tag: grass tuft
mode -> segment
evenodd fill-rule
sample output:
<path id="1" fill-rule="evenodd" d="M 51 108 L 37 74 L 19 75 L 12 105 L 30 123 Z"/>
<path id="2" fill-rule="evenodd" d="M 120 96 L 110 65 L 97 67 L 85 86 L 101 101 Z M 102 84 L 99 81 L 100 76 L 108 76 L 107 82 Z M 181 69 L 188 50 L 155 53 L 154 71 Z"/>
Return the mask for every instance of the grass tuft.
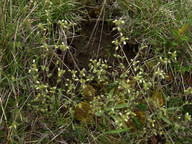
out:
<path id="1" fill-rule="evenodd" d="M 191 133 L 192 97 L 192 57 L 191 38 L 192 2 L 188 0 L 169 0 L 165 1 L 157 0 L 140 1 L 140 0 L 119 1 L 111 0 L 98 1 L 82 0 L 65 0 L 61 1 L 55 0 L 23 1 L 2 0 L 0 4 L 0 117 L 0 143 L 110 143 L 114 144 L 131 143 L 143 144 L 148 143 L 192 143 Z"/>

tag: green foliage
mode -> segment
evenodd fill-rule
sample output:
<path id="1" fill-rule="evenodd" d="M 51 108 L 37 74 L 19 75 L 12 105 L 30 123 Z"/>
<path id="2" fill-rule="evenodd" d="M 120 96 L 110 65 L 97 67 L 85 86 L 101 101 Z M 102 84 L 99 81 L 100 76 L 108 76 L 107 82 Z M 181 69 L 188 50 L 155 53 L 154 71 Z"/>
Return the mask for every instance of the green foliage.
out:
<path id="1" fill-rule="evenodd" d="M 192 56 L 191 43 L 191 12 L 192 4 L 188 1 L 172 1 L 150 0 L 146 1 L 134 0 L 125 1 L 121 0 L 117 1 L 64 0 L 60 1 L 56 0 L 22 1 L 5 0 L 0 2 L 0 62 L 0 116 L 0 143 L 56 143 L 60 142 L 67 143 L 128 143 L 146 143 L 153 141 L 172 143 L 190 143 L 192 106 L 191 96 L 192 92 L 191 65 Z M 96 37 L 98 28 L 102 23 L 98 52 L 101 47 L 103 54 L 96 56 L 91 38 L 86 39 L 81 30 L 83 22 L 86 26 L 86 30 L 91 31 L 89 24 L 96 23 L 90 37 Z M 106 50 L 102 45 L 105 22 L 115 35 L 111 43 L 105 44 Z M 79 50 L 73 43 L 79 36 L 83 39 L 82 45 L 87 42 L 87 46 L 83 47 Z M 78 58 L 81 54 L 90 55 L 89 51 L 94 51 L 89 63 Z M 129 58 L 129 51 L 136 43 L 138 46 L 133 59 Z M 82 67 L 81 63 L 85 63 L 86 67 Z M 157 137 L 164 139 L 159 141 Z M 81 46 L 81 41 L 77 42 Z"/>

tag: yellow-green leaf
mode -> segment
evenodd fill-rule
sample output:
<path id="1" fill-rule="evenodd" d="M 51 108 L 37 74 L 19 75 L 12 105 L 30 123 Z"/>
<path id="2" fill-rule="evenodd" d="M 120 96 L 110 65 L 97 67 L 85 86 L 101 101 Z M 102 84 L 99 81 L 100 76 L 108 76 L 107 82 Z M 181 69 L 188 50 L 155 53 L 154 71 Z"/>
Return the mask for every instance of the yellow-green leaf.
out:
<path id="1" fill-rule="evenodd" d="M 111 130 L 104 133 L 109 134 L 110 132 L 110 134 L 124 132 L 130 130 L 132 128 L 127 128 L 123 129 Z"/>
<path id="2" fill-rule="evenodd" d="M 166 118 L 162 116 L 159 117 L 163 118 L 161 119 L 167 123 L 167 124 L 172 125 L 172 123 Z"/>
<path id="3" fill-rule="evenodd" d="M 103 115 L 104 114 L 104 110 L 99 110 L 101 111 L 98 111 L 94 114 L 99 117 Z"/>
<path id="4" fill-rule="evenodd" d="M 179 36 L 183 35 L 184 33 L 185 32 L 186 32 L 189 26 L 189 24 L 185 24 L 180 30 L 179 28 Z"/>
<path id="5" fill-rule="evenodd" d="M 91 105 L 87 102 L 82 102 L 77 105 L 79 106 L 77 106 L 73 109 L 74 111 L 74 118 L 77 120 L 85 121 L 88 122 L 90 120 L 91 116 L 91 114 L 89 113 L 91 109 L 90 106 Z"/>
<path id="6" fill-rule="evenodd" d="M 95 96 L 96 91 L 89 83 L 88 85 L 87 83 L 86 88 L 82 89 L 84 88 L 80 88 L 80 90 L 83 96 L 84 100 L 89 101 L 91 101 L 94 96 Z"/>
<path id="7" fill-rule="evenodd" d="M 164 104 L 163 96 L 162 91 L 161 89 L 155 89 L 153 92 L 153 94 L 151 98 L 153 100 L 157 102 L 157 104 L 158 102 L 160 107 L 162 107 Z"/>
<path id="8" fill-rule="evenodd" d="M 119 109 L 122 108 L 127 107 L 129 103 L 125 103 L 117 105 L 113 108 L 115 109 Z"/>

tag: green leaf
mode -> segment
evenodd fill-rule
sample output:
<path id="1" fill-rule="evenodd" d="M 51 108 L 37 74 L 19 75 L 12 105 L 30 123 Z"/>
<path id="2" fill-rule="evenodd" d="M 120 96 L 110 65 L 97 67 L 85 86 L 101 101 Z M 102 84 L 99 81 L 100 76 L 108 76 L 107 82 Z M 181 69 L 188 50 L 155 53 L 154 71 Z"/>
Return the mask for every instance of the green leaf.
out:
<path id="1" fill-rule="evenodd" d="M 142 125 L 139 119 L 135 117 L 134 116 L 133 121 L 134 123 L 137 129 L 137 130 L 141 130 L 142 129 Z"/>
<path id="2" fill-rule="evenodd" d="M 127 104 L 129 103 L 124 103 L 126 104 L 120 104 L 115 106 L 114 109 L 118 109 L 123 108 L 129 105 Z"/>
<path id="3" fill-rule="evenodd" d="M 174 40 L 172 43 L 172 46 L 177 46 L 178 44 L 178 42 L 177 44 Z"/>
<path id="4" fill-rule="evenodd" d="M 126 129 L 122 129 L 112 130 L 105 132 L 105 134 L 110 134 L 124 132 L 128 131 L 132 128 L 124 128 Z"/>
<path id="5" fill-rule="evenodd" d="M 180 39 L 180 43 L 184 41 L 189 41 L 189 38 L 186 36 L 182 36 Z"/>
<path id="6" fill-rule="evenodd" d="M 140 143 L 142 140 L 143 139 L 139 140 L 136 144 L 140 144 Z"/>
<path id="7" fill-rule="evenodd" d="M 171 111 L 179 109 L 176 107 L 170 107 L 172 108 L 167 108 L 167 110 Z"/>
<path id="8" fill-rule="evenodd" d="M 113 96 L 114 92 L 115 89 L 113 88 L 108 94 L 110 98 Z"/>
<path id="9" fill-rule="evenodd" d="M 101 110 L 99 111 L 98 111 L 94 114 L 99 117 L 103 115 L 104 111 L 105 110 Z"/>
<path id="10" fill-rule="evenodd" d="M 178 33 L 179 31 L 179 36 L 183 35 L 184 33 L 185 32 L 186 32 L 189 26 L 189 24 L 185 24 L 181 29 L 179 29 Z"/>
<path id="11" fill-rule="evenodd" d="M 159 103 L 159 106 L 162 107 L 164 105 L 164 101 L 162 93 L 162 89 L 158 90 L 157 87 L 153 92 L 153 94 L 151 98 L 153 100 Z"/>
<path id="12" fill-rule="evenodd" d="M 179 32 L 177 30 L 173 30 L 172 33 L 175 37 L 177 40 L 179 37 Z"/>
<path id="13" fill-rule="evenodd" d="M 167 124 L 172 125 L 172 123 L 166 118 L 162 116 L 159 117 L 163 118 L 161 119 L 167 123 Z"/>
<path id="14" fill-rule="evenodd" d="M 145 103 L 140 103 L 137 105 L 135 106 L 142 111 L 148 110 L 147 109 L 147 104 Z"/>

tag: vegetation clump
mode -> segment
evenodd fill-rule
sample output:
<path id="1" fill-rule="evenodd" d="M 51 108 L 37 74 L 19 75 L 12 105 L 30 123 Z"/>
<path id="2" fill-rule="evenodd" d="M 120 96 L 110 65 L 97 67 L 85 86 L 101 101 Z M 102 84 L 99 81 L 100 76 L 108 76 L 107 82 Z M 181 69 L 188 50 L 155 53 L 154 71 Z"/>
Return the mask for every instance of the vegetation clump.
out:
<path id="1" fill-rule="evenodd" d="M 69 0 L 59 1 L 55 0 L 23 1 L 12 1 L 5 0 L 0 3 L 0 37 L 0 94 L 0 143 L 116 143 L 135 143 L 139 144 L 150 143 L 192 143 L 191 133 L 192 97 L 192 67 L 191 30 L 192 2 L 185 0 L 168 1 L 150 0 L 146 1 L 134 0 L 124 1 L 106 0 L 102 1 L 80 0 Z"/>

